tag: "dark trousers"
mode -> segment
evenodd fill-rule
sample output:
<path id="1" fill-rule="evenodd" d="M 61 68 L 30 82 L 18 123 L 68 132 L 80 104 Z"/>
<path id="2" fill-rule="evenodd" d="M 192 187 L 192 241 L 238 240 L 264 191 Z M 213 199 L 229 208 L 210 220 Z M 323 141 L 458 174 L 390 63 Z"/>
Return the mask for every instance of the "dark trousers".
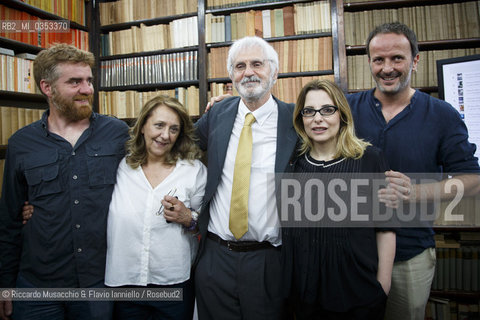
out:
<path id="1" fill-rule="evenodd" d="M 191 320 L 193 316 L 194 302 L 194 297 L 193 280 L 187 280 L 187 281 L 179 284 L 163 286 L 159 285 L 149 285 L 150 288 L 158 288 L 183 289 L 183 301 L 116 301 L 114 307 L 114 319 L 117 320 Z M 133 286 L 127 286 L 131 288 Z"/>
<path id="2" fill-rule="evenodd" d="M 217 243 L 210 239 L 206 239 L 205 247 L 195 270 L 195 287 L 199 320 L 270 320 L 277 320 L 283 317 L 284 300 L 281 293 L 282 288 L 280 259 L 281 251 L 277 248 L 269 248 L 246 252 L 240 252 L 230 251 L 227 247 Z"/>
<path id="3" fill-rule="evenodd" d="M 13 301 L 13 311 L 12 320 L 62 320 L 66 319 L 79 320 L 108 320 L 112 318 L 113 302 L 109 301 Z M 20 275 L 18 275 L 16 284 L 17 288 L 34 288 L 36 287 Z M 103 280 L 90 288 L 105 288 Z"/>
<path id="4" fill-rule="evenodd" d="M 318 304 L 308 304 L 297 300 L 293 304 L 294 311 L 296 320 L 383 320 L 384 318 L 387 295 L 382 295 L 368 305 L 355 307 L 346 312 L 336 312 L 327 310 L 323 308 Z"/>

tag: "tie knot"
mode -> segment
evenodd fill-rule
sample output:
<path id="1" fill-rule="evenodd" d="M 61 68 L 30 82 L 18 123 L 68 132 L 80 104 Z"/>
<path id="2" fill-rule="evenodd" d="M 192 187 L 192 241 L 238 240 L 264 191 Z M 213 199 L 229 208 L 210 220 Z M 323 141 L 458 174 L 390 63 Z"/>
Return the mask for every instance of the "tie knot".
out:
<path id="1" fill-rule="evenodd" d="M 255 121 L 256 120 L 253 114 L 251 113 L 247 113 L 245 119 L 244 126 L 251 126 Z"/>

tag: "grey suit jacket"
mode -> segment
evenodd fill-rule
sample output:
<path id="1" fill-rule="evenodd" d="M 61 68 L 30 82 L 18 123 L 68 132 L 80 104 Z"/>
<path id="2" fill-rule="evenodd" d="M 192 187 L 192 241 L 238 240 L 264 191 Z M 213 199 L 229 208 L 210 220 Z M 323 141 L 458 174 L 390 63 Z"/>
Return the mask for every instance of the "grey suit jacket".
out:
<path id="1" fill-rule="evenodd" d="M 209 209 L 211 201 L 216 191 L 220 181 L 230 137 L 239 106 L 240 97 L 232 97 L 215 104 L 214 107 L 201 117 L 196 124 L 196 133 L 199 140 L 199 144 L 202 150 L 207 150 L 208 160 L 208 170 L 207 181 L 203 205 L 198 224 L 202 239 L 199 252 L 197 259 L 200 257 L 207 232 L 210 215 Z M 275 167 L 275 172 L 283 172 L 286 168 L 296 144 L 297 136 L 293 126 L 292 117 L 294 106 L 293 104 L 287 104 L 274 98 L 278 106 L 277 144 Z"/>

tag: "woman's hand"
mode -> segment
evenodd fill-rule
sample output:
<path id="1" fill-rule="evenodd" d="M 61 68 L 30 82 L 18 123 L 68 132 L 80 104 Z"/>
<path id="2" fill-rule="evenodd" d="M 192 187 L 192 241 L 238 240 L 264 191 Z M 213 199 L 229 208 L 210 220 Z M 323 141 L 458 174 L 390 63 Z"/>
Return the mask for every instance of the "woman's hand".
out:
<path id="1" fill-rule="evenodd" d="M 191 210 L 185 207 L 184 203 L 178 199 L 178 198 L 166 195 L 162 201 L 162 205 L 164 206 L 164 216 L 167 221 L 171 222 L 175 222 L 181 224 L 186 227 L 190 227 L 192 219 Z"/>
<path id="2" fill-rule="evenodd" d="M 390 291 L 391 287 L 391 280 L 394 261 L 395 256 L 396 240 L 396 234 L 391 231 L 380 231 L 376 233 L 376 236 L 378 259 L 377 281 L 381 284 L 382 288 L 386 295 L 388 295 Z"/>
<path id="3" fill-rule="evenodd" d="M 378 274 L 377 275 L 377 280 L 381 285 L 383 290 L 388 297 L 389 292 L 391 288 L 391 277 L 383 277 L 382 275 Z"/>

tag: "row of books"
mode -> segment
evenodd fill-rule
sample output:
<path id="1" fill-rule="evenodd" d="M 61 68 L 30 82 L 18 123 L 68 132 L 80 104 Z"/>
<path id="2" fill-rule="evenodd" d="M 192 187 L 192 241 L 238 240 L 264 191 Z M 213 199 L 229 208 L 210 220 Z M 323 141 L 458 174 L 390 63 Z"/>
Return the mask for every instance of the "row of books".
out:
<path id="1" fill-rule="evenodd" d="M 101 34 L 101 53 L 103 56 L 133 53 L 138 52 L 153 51 L 174 48 L 178 48 L 198 45 L 198 29 L 197 16 L 170 21 L 169 25 L 163 24 L 148 26 L 141 24 L 140 27 L 134 26 L 128 29 L 110 32 L 107 34 Z"/>
<path id="2" fill-rule="evenodd" d="M 442 298 L 430 297 L 426 307 L 424 320 L 471 320 L 480 318 L 479 307 L 479 302 L 474 303 L 460 302 L 453 300 Z"/>
<path id="3" fill-rule="evenodd" d="M 332 45 L 332 37 L 321 37 L 308 39 L 281 41 L 275 41 L 270 43 L 278 53 L 279 57 L 279 73 L 302 72 L 324 70 L 330 70 L 333 68 Z M 218 48 L 211 48 L 208 57 L 209 62 L 207 73 L 209 78 L 217 78 L 228 77 L 228 73 L 226 63 L 229 47 L 220 47 Z"/>
<path id="4" fill-rule="evenodd" d="M 25 3 L 56 15 L 78 23 L 85 26 L 85 0 L 21 0 Z"/>
<path id="5" fill-rule="evenodd" d="M 234 96 L 239 96 L 239 95 L 236 89 L 234 88 L 232 83 L 210 83 L 210 85 L 208 95 L 208 99 L 219 96 L 225 94 L 230 94 Z"/>
<path id="6" fill-rule="evenodd" d="M 39 92 L 35 84 L 33 73 L 33 61 L 34 55 L 24 53 L 14 56 L 13 50 L 2 48 L 0 48 L 0 64 L 2 67 L 0 70 L 0 90 L 21 92 L 28 93 L 37 93 Z"/>
<path id="7" fill-rule="evenodd" d="M 348 7 L 350 3 L 368 2 L 379 1 L 377 0 L 347 0 L 344 2 L 344 6 Z"/>
<path id="8" fill-rule="evenodd" d="M 480 48 L 469 48 L 465 49 L 438 50 L 422 51 L 420 53 L 420 58 L 417 67 L 417 71 L 412 74 L 412 87 L 425 87 L 438 86 L 436 61 L 438 60 L 471 55 L 476 54 L 480 54 Z M 366 53 L 365 55 L 347 56 L 347 68 L 348 86 L 349 90 L 369 89 L 375 87 L 375 83 L 372 77 Z"/>
<path id="9" fill-rule="evenodd" d="M 282 0 L 250 0 L 252 1 L 244 0 L 208 0 L 206 1 L 207 5 L 207 9 L 217 9 L 234 7 L 243 6 L 247 6 L 255 4 L 270 3 L 280 2 Z"/>
<path id="10" fill-rule="evenodd" d="M 315 79 L 324 79 L 334 81 L 334 75 L 327 75 L 325 76 L 312 76 L 306 77 L 284 78 L 278 79 L 276 83 L 272 89 L 272 94 L 277 98 L 284 102 L 289 103 L 296 103 L 298 95 L 303 87 L 309 82 Z"/>
<path id="11" fill-rule="evenodd" d="M 247 36 L 257 36 L 265 38 L 289 36 L 313 33 L 327 32 L 331 32 L 331 25 L 330 4 L 327 0 L 308 3 L 301 3 L 286 7 L 269 10 L 251 10 L 243 12 L 233 13 L 229 15 L 218 15 L 206 14 L 205 19 L 205 35 L 206 43 L 222 42 L 235 40 Z"/>
<path id="12" fill-rule="evenodd" d="M 107 92 L 103 91 L 99 92 L 99 112 L 103 114 L 112 115 L 121 119 L 128 118 L 134 118 L 138 117 L 140 110 L 145 103 L 152 98 L 159 95 L 165 95 L 176 98 L 186 107 L 190 116 L 199 116 L 199 89 L 193 86 L 191 86 L 186 88 L 180 87 L 170 90 L 151 91 L 147 92 L 129 91 L 115 91 Z"/>
<path id="13" fill-rule="evenodd" d="M 436 264 L 435 273 L 432 285 L 432 290 L 446 290 L 473 291 L 478 292 L 480 287 L 480 266 L 479 262 L 480 244 L 480 240 L 478 232 L 464 232 L 460 231 L 456 233 L 437 233 L 435 236 L 437 261 Z"/>
<path id="14" fill-rule="evenodd" d="M 22 127 L 40 119 L 42 115 L 45 110 L 39 109 L 31 109 L 12 107 L 4 106 L 0 106 L 0 120 L 1 126 L 0 137 L 1 145 L 8 145 L 8 140 L 12 134 Z"/>
<path id="15" fill-rule="evenodd" d="M 122 0 L 114 2 L 99 2 L 100 16 L 100 21 L 101 25 L 107 25 L 140 20 L 151 19 L 161 17 L 191 13 L 196 13 L 198 4 L 197 0 L 182 0 L 168 1 L 146 0 Z"/>
<path id="16" fill-rule="evenodd" d="M 101 87 L 121 86 L 151 84 L 184 81 L 198 80 L 198 72 L 197 51 L 188 51 L 186 52 L 179 52 L 166 54 L 126 58 L 103 61 L 101 63 L 101 76 L 100 83 Z"/>
<path id="17" fill-rule="evenodd" d="M 72 44 L 81 49 L 88 51 L 89 49 L 88 36 L 88 32 L 72 28 L 66 32 L 47 32 L 43 31 L 39 32 L 12 32 L 0 31 L 0 37 L 21 42 L 38 47 L 46 48 L 56 43 L 65 43 Z M 39 17 L 29 14 L 25 12 L 10 8 L 0 4 L 0 21 L 10 20 L 21 21 L 19 20 L 28 21 L 26 20 L 35 21 L 42 21 Z"/>
<path id="18" fill-rule="evenodd" d="M 357 45 L 364 44 L 371 30 L 382 23 L 398 21 L 405 23 L 416 33 L 418 41 L 441 40 L 480 37 L 480 22 L 479 5 L 478 1 L 464 2 L 449 4 L 400 8 L 396 9 L 375 10 L 344 13 L 345 35 L 345 41 L 346 45 Z"/>

